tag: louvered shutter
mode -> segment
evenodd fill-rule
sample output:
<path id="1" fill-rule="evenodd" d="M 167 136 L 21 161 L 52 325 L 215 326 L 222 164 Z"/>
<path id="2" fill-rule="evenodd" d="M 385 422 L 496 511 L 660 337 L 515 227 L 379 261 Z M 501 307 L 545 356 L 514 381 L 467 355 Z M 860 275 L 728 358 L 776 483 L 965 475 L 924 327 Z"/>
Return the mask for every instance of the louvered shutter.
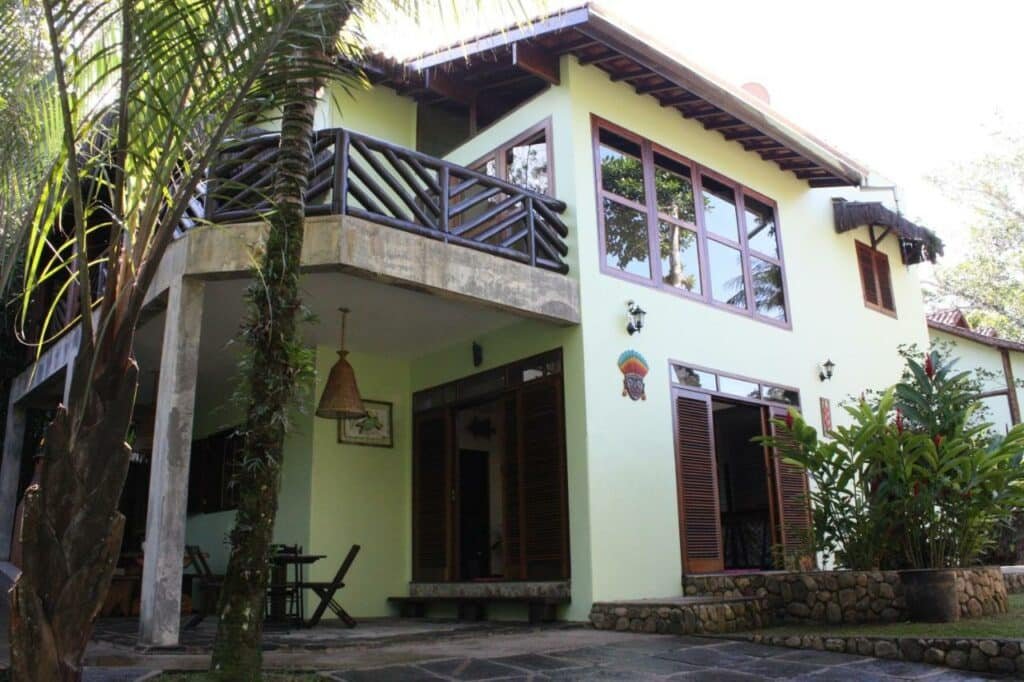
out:
<path id="1" fill-rule="evenodd" d="M 808 481 L 806 471 L 801 467 L 785 462 L 777 451 L 772 453 L 779 524 L 779 539 L 788 552 L 803 550 L 809 554 L 811 549 L 809 545 L 812 526 L 810 504 L 808 496 Z M 770 428 L 773 436 L 783 442 L 790 442 L 788 435 L 783 433 L 772 424 Z M 780 407 L 772 407 L 771 418 L 784 418 L 788 410 Z"/>
<path id="2" fill-rule="evenodd" d="M 875 251 L 863 243 L 857 242 L 856 247 L 857 256 L 864 297 L 865 301 L 873 305 L 880 305 L 878 288 L 876 279 L 875 266 Z"/>
<path id="3" fill-rule="evenodd" d="M 529 580 L 546 580 L 569 578 L 569 568 L 566 465 L 562 416 L 562 379 L 556 376 L 529 382 L 523 385 L 518 396 L 519 458 L 522 558 L 525 569 L 523 577 Z"/>
<path id="4" fill-rule="evenodd" d="M 886 254 L 877 251 L 874 253 L 875 261 L 875 271 L 877 276 L 879 291 L 879 305 L 890 311 L 895 311 L 895 306 L 892 288 L 890 268 L 888 258 Z"/>
<path id="5" fill-rule="evenodd" d="M 504 578 L 514 580 L 522 578 L 521 510 L 520 498 L 519 451 L 517 444 L 518 429 L 509 427 L 505 451 L 503 474 L 504 534 L 503 542 L 504 550 Z M 509 400 L 506 404 L 506 423 L 512 425 L 516 424 L 517 401 Z"/>
<path id="6" fill-rule="evenodd" d="M 678 390 L 675 397 L 676 463 L 681 550 L 684 572 L 693 573 L 720 571 L 724 569 L 716 464 L 712 423 L 711 398 L 707 394 Z"/>
<path id="7" fill-rule="evenodd" d="M 414 428 L 413 479 L 413 579 L 417 581 L 438 581 L 450 579 L 449 565 L 450 508 L 450 490 L 451 442 L 449 413 L 446 409 L 420 414 L 415 418 Z"/>

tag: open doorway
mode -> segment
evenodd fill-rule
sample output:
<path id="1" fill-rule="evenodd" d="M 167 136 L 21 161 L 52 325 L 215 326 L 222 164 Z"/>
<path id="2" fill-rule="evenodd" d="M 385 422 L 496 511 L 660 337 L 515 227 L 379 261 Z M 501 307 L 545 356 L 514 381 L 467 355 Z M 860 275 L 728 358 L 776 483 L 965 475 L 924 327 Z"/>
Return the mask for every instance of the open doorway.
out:
<path id="1" fill-rule="evenodd" d="M 505 472 L 510 445 L 509 434 L 514 415 L 510 413 L 508 399 L 497 399 L 478 405 L 457 409 L 455 416 L 455 439 L 457 458 L 457 474 L 456 479 L 458 580 L 496 580 L 504 577 L 504 550 L 503 546 L 505 518 L 504 502 L 506 485 Z"/>
<path id="2" fill-rule="evenodd" d="M 763 410 L 761 406 L 724 401 L 716 399 L 712 401 L 715 453 L 718 482 L 719 509 L 724 567 L 727 570 L 771 568 L 771 554 L 773 519 L 769 476 L 764 447 L 752 440 L 763 434 Z"/>

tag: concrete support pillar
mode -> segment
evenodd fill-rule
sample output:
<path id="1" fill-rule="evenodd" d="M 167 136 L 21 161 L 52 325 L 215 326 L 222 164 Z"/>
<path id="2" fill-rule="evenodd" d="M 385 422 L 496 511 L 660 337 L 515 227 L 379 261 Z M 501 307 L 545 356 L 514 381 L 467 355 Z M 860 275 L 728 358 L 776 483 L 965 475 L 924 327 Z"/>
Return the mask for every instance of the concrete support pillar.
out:
<path id="1" fill-rule="evenodd" d="M 140 613 L 140 643 L 149 646 L 175 646 L 179 638 L 180 613 L 190 450 L 192 435 L 204 285 L 202 281 L 183 278 L 172 283 L 169 290 L 156 401 L 156 412 L 147 513 Z"/>
<path id="2" fill-rule="evenodd" d="M 6 561 L 10 559 L 10 551 L 13 534 L 17 501 L 19 492 L 18 487 L 21 473 L 22 451 L 26 425 L 26 410 L 11 400 L 7 408 L 2 457 L 0 464 L 0 559 Z"/>

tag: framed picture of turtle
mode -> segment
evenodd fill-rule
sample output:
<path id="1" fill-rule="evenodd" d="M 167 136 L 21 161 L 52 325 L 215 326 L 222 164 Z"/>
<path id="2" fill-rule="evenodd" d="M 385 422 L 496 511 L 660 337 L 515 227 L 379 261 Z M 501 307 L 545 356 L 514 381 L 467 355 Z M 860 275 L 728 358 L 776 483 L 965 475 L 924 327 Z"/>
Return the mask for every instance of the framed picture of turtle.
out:
<path id="1" fill-rule="evenodd" d="M 393 404 L 389 402 L 362 400 L 367 412 L 365 416 L 349 419 L 338 419 L 338 443 L 389 448 L 393 447 Z"/>

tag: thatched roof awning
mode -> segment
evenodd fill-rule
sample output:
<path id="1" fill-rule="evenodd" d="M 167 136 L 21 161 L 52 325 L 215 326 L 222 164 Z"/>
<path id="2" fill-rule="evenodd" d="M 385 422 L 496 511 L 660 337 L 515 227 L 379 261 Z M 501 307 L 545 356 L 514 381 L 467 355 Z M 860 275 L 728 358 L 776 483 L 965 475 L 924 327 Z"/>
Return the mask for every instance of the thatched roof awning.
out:
<path id="1" fill-rule="evenodd" d="M 856 228 L 866 226 L 884 227 L 894 232 L 900 240 L 904 263 L 911 265 L 927 260 L 933 263 L 943 254 L 944 245 L 941 239 L 933 232 L 908 220 L 897 213 L 887 208 L 880 202 L 866 202 L 850 201 L 840 198 L 833 198 L 835 229 L 837 233 L 843 233 Z"/>

